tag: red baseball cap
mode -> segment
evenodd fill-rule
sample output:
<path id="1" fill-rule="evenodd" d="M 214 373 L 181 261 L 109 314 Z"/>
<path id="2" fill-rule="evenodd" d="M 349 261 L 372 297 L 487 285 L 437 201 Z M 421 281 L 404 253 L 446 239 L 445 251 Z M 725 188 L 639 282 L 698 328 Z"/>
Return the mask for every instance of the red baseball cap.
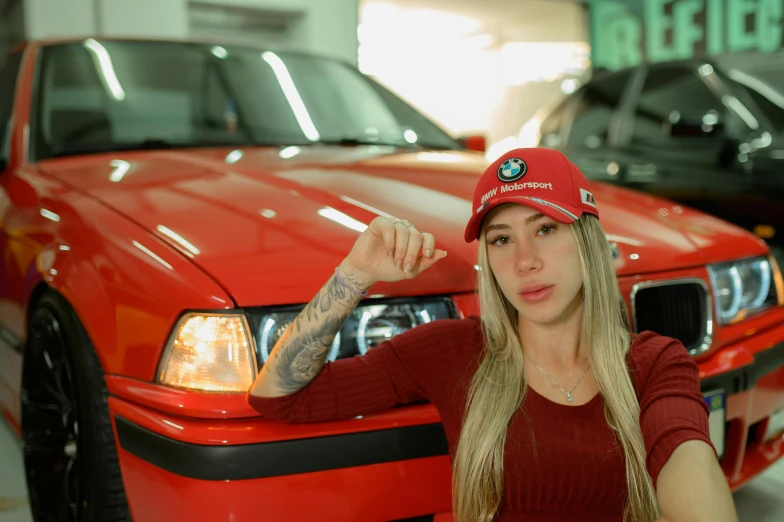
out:
<path id="1" fill-rule="evenodd" d="M 465 241 L 470 243 L 478 238 L 482 222 L 489 211 L 503 203 L 517 203 L 531 207 L 558 222 L 568 224 L 580 218 L 584 212 L 599 216 L 594 197 L 582 172 L 562 153 L 553 149 L 543 148 L 520 148 L 509 151 L 494 161 L 483 173 L 476 186 L 473 199 L 472 214 L 465 231 Z"/>

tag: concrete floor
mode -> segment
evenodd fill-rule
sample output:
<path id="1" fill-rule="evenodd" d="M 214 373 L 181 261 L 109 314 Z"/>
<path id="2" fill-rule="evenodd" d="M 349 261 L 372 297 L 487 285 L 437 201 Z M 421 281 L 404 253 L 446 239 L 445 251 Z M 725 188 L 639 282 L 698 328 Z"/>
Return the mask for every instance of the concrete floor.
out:
<path id="1" fill-rule="evenodd" d="M 20 442 L 16 438 L 5 421 L 0 418 L 0 522 L 32 522 L 27 501 Z M 784 522 L 784 460 L 783 460 L 734 495 L 740 522 Z"/>

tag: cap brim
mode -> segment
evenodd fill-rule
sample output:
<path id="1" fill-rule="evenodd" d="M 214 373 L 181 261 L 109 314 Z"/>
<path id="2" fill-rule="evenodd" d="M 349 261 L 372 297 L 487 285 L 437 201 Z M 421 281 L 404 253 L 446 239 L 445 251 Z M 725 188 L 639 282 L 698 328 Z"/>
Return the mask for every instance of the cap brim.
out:
<path id="1" fill-rule="evenodd" d="M 499 206 L 506 203 L 514 203 L 523 205 L 537 210 L 546 216 L 560 223 L 569 224 L 579 219 L 583 215 L 583 210 L 573 206 L 553 203 L 541 198 L 535 198 L 523 196 L 506 196 L 495 199 L 482 208 L 480 212 L 473 214 L 466 227 L 464 238 L 467 243 L 471 242 L 478 239 L 481 226 L 484 218 L 490 211 Z"/>

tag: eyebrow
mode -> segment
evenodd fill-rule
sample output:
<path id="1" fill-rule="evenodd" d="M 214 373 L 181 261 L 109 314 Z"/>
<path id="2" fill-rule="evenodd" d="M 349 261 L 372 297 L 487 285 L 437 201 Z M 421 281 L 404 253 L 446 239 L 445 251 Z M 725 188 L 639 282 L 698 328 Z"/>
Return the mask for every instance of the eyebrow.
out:
<path id="1" fill-rule="evenodd" d="M 491 224 L 486 228 L 486 232 L 489 232 L 493 230 L 501 230 L 513 228 L 510 225 L 502 223 L 499 224 Z M 538 213 L 528 217 L 525 221 L 525 225 L 528 225 L 545 217 L 545 215 L 541 213 Z"/>

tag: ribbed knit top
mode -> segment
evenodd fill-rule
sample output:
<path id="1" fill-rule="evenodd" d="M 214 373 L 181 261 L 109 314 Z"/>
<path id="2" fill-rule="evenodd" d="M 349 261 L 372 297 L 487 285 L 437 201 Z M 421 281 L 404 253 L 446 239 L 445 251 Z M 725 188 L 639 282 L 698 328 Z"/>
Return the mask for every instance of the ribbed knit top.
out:
<path id="1" fill-rule="evenodd" d="M 522 406 L 509 422 L 505 455 L 505 492 L 498 518 L 499 522 L 523 520 L 531 522 L 621 522 L 627 491 L 624 454 L 617 435 L 606 424 L 603 397 L 599 393 L 585 404 L 574 406 L 555 403 L 529 388 Z M 313 382 L 299 392 L 280 398 L 264 398 L 248 395 L 248 404 L 267 417 L 289 422 L 312 422 L 343 419 L 380 411 L 396 405 L 429 400 L 437 408 L 444 426 L 450 453 L 453 458 L 464 412 L 467 388 L 483 354 L 483 341 L 479 317 L 472 316 L 464 319 L 443 319 L 419 326 L 396 336 L 361 356 L 328 363 Z M 675 448 L 684 441 L 698 439 L 711 444 L 708 425 L 709 408 L 702 398 L 697 366 L 680 341 L 644 331 L 633 338 L 627 359 L 641 408 L 640 423 L 647 452 L 647 469 L 655 483 L 662 468 Z"/>

